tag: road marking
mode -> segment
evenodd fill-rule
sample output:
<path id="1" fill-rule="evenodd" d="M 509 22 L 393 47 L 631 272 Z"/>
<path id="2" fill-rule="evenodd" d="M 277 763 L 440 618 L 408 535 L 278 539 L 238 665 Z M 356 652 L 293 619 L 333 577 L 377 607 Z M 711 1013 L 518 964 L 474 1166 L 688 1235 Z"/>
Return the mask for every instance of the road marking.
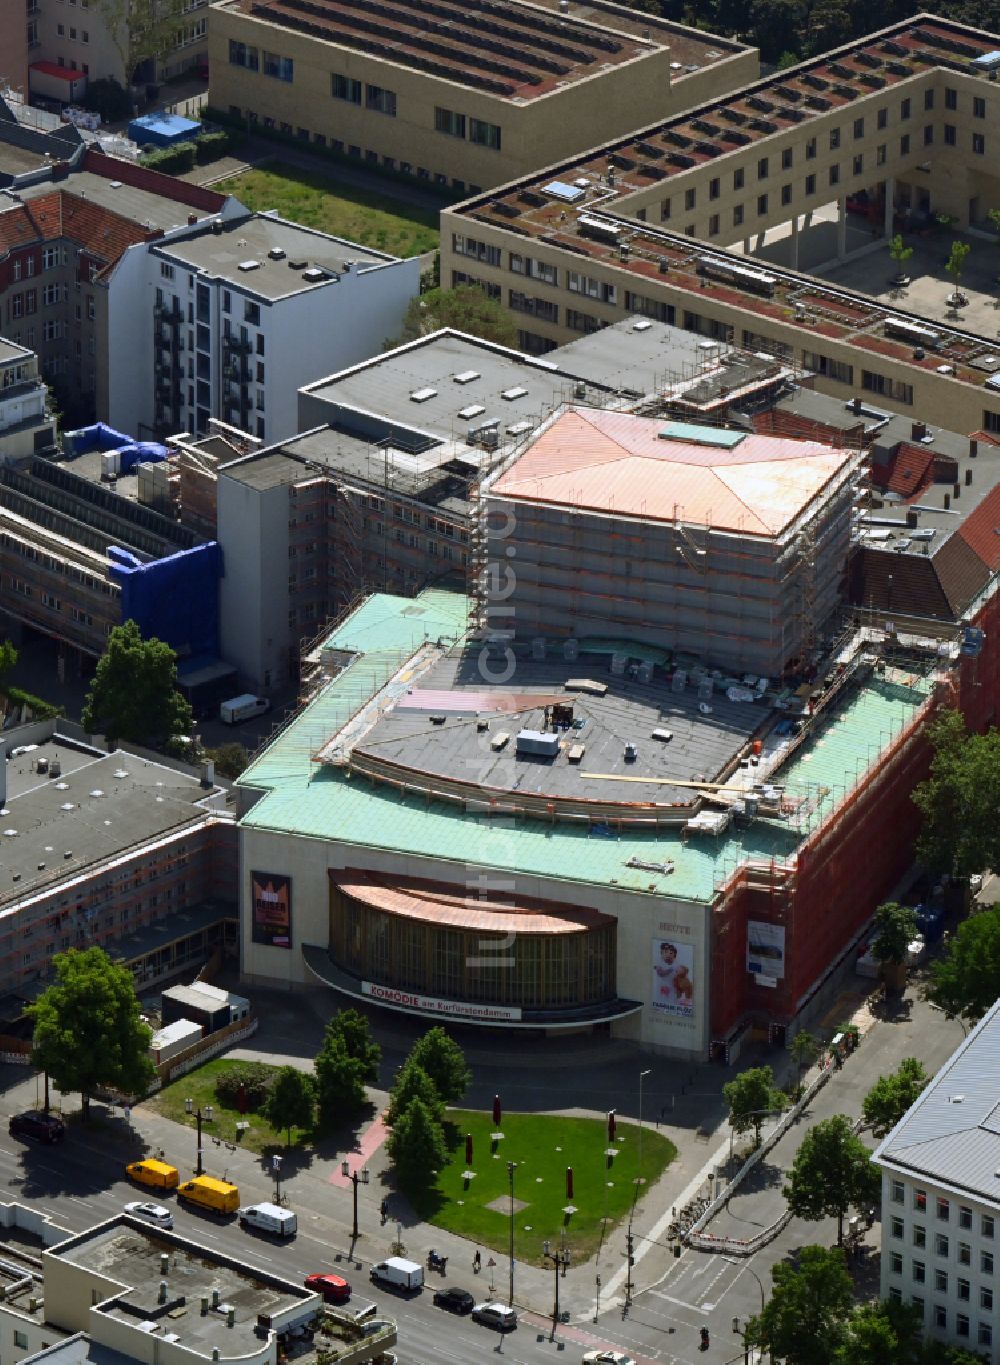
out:
<path id="1" fill-rule="evenodd" d="M 706 1316 L 709 1310 L 708 1306 L 701 1306 L 692 1304 L 687 1301 L 668 1294 L 664 1291 L 656 1289 L 652 1289 L 647 1292 L 651 1295 L 675 1305 Z"/>

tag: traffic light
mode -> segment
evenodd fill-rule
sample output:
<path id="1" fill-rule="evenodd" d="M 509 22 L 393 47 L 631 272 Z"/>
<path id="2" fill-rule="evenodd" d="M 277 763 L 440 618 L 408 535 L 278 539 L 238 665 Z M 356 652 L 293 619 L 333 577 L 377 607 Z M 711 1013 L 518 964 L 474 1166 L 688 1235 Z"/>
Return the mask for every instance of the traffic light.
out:
<path id="1" fill-rule="evenodd" d="M 629 1267 L 634 1266 L 635 1262 L 634 1251 L 634 1237 L 630 1232 L 627 1236 L 627 1257 Z"/>

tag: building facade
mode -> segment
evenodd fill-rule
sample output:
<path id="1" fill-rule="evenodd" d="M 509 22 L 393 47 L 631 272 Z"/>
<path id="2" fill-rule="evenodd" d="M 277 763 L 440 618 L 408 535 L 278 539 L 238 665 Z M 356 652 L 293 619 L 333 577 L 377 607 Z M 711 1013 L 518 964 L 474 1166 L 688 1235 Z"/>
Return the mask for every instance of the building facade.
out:
<path id="1" fill-rule="evenodd" d="M 447 7 L 448 32 L 440 34 L 418 7 L 399 2 L 377 17 L 362 5 L 317 4 L 307 16 L 290 5 L 227 0 L 210 8 L 210 102 L 217 108 L 372 164 L 461 192 L 497 185 L 555 158 L 594 145 L 612 130 L 623 133 L 665 110 L 678 109 L 756 77 L 759 67 L 756 50 L 613 4 L 561 7 L 512 3 L 500 18 L 486 5 Z"/>
<path id="2" fill-rule="evenodd" d="M 28 349 L 0 339 L 0 462 L 22 458 L 36 452 L 56 448 L 56 422 L 48 410 L 48 394 L 46 386 L 39 377 L 37 356 Z"/>

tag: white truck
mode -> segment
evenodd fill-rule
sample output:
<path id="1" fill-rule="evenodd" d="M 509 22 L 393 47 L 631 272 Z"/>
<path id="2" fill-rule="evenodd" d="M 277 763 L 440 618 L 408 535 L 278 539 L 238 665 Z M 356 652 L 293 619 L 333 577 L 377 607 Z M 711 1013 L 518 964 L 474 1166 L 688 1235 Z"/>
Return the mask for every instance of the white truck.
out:
<path id="1" fill-rule="evenodd" d="M 263 1202 L 243 1207 L 237 1211 L 240 1227 L 284 1238 L 294 1236 L 297 1231 L 297 1215 L 292 1211 L 270 1202 Z"/>
<path id="2" fill-rule="evenodd" d="M 391 1257 L 386 1260 L 372 1265 L 369 1276 L 373 1282 L 405 1291 L 413 1292 L 422 1288 L 424 1280 L 423 1268 L 420 1264 L 398 1257 Z"/>
<path id="3" fill-rule="evenodd" d="M 271 704 L 269 700 L 252 694 L 242 694 L 220 704 L 219 715 L 222 722 L 229 724 L 235 724 L 266 713 L 270 710 Z"/>

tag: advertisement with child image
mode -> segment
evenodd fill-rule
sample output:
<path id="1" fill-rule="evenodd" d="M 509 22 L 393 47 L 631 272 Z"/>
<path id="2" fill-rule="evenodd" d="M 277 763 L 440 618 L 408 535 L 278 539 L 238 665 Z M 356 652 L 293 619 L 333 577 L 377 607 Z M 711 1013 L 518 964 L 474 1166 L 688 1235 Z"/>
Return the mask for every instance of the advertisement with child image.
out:
<path id="1" fill-rule="evenodd" d="M 694 983 L 693 976 L 694 946 L 689 944 L 676 944 L 670 940 L 653 939 L 653 976 L 652 1003 L 655 1008 L 675 1017 L 694 1018 Z"/>

